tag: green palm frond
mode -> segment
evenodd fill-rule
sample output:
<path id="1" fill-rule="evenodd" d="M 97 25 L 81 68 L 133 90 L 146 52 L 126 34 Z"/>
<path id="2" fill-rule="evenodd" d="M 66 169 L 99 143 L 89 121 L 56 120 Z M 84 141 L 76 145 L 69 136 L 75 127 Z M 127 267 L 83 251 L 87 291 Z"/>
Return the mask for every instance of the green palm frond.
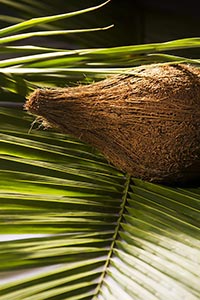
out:
<path id="1" fill-rule="evenodd" d="M 132 67 L 144 64 L 157 63 L 184 62 L 199 65 L 199 59 L 192 59 L 161 53 L 162 51 L 172 49 L 177 49 L 193 47 L 200 47 L 200 39 L 191 39 L 193 38 L 179 41 L 174 41 L 160 44 L 119 47 L 104 49 L 64 50 L 52 49 L 42 49 L 42 53 L 22 56 L 18 53 L 19 57 L 2 60 L 0 63 L 0 81 L 3 89 L 9 91 L 25 96 L 24 90 L 27 93 L 36 86 L 64 86 L 70 83 L 79 81 L 96 80 L 104 78 L 110 74 L 132 71 Z M 25 89 L 18 90 L 18 80 L 20 80 Z M 27 48 L 28 53 L 30 51 L 41 51 L 41 48 Z M 15 48 L 7 48 L 13 52 Z M 23 46 L 21 50 L 26 51 Z M 6 51 L 3 47 L 1 51 Z M 16 50 L 20 50 L 19 46 Z"/>
<path id="2" fill-rule="evenodd" d="M 109 74 L 125 72 L 129 72 L 134 67 L 142 64 L 159 63 L 184 62 L 199 65 L 199 59 L 193 59 L 170 54 L 167 52 L 176 50 L 200 47 L 200 38 L 193 38 L 183 39 L 162 43 L 106 48 L 68 50 L 64 49 L 56 49 L 49 47 L 27 46 L 29 45 L 19 46 L 16 45 L 12 46 L 12 42 L 27 39 L 33 36 L 67 35 L 74 33 L 84 33 L 108 29 L 113 25 L 101 28 L 95 28 L 68 30 L 51 30 L 24 32 L 28 29 L 51 22 L 83 14 L 100 8 L 108 2 L 94 7 L 81 10 L 74 12 L 35 18 L 4 28 L 0 30 L 0 56 L 9 55 L 9 57 L 1 60 L 0 65 L 0 77 L 1 89 L 4 94 L 7 92 L 15 93 L 23 97 L 37 86 L 64 86 L 78 81 L 85 82 L 105 78 Z"/>
<path id="3" fill-rule="evenodd" d="M 0 37 L 2 37 L 13 34 L 13 33 L 20 32 L 20 31 L 32 28 L 34 26 L 56 21 L 72 17 L 85 13 L 92 11 L 101 7 L 109 2 L 111 0 L 109 0 L 100 5 L 92 7 L 86 9 L 73 12 L 69 13 L 59 14 L 61 15 L 55 15 L 51 16 L 34 18 L 20 23 L 18 24 L 7 27 L 4 28 L 0 30 Z M 7 41 L 3 42 L 5 43 L 9 42 Z"/>
<path id="4" fill-rule="evenodd" d="M 0 292 L 1 299 L 112 299 L 192 299 L 197 300 L 200 294 L 199 285 L 199 239 L 200 235 L 199 224 L 200 198 L 199 188 L 171 188 L 140 181 L 126 176 L 108 164 L 100 154 L 90 147 L 70 137 L 55 133 L 35 130 L 27 134 L 32 119 L 24 113 L 1 108 L 1 151 L 0 177 L 1 193 L 1 213 L 0 222 L 1 234 L 16 234 L 15 240 L 0 242 L 0 266 L 3 282 Z"/>

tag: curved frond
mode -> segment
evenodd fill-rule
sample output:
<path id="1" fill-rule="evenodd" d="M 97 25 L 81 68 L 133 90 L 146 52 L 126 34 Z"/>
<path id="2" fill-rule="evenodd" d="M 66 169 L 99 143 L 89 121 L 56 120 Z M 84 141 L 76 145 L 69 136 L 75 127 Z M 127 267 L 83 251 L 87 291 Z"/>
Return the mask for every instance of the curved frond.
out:
<path id="1" fill-rule="evenodd" d="M 0 29 L 0 37 L 6 36 L 17 32 L 31 28 L 34 26 L 56 21 L 76 16 L 82 14 L 98 9 L 107 4 L 111 0 L 108 0 L 103 3 L 97 6 L 87 8 L 87 9 L 80 10 L 78 11 L 74 11 L 70 13 L 67 13 L 56 15 L 41 17 L 31 19 L 21 22 L 18 24 L 3 28 L 4 29 Z"/>

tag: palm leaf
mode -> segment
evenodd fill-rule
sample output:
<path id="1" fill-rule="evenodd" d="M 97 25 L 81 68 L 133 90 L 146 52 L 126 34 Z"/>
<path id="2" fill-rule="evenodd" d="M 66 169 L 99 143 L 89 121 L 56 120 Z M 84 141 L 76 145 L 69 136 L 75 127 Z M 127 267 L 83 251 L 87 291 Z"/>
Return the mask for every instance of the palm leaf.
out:
<path id="1" fill-rule="evenodd" d="M 107 1 L 103 3 L 103 4 L 85 9 L 69 13 L 59 14 L 61 15 L 56 15 L 45 17 L 40 17 L 31 19 L 12 26 L 6 27 L 0 30 L 0 37 L 8 35 L 24 30 L 28 29 L 34 26 L 44 24 L 50 22 L 54 22 L 59 20 L 68 18 L 72 17 L 85 13 L 92 11 L 101 7 L 107 4 L 110 0 Z"/>
<path id="2" fill-rule="evenodd" d="M 199 188 L 171 188 L 153 184 L 130 178 L 109 165 L 100 154 L 88 146 L 74 139 L 57 133 L 34 130 L 28 134 L 31 118 L 23 113 L 1 108 L 1 169 L 0 174 L 1 196 L 1 214 L 0 221 L 2 233 L 9 235 L 15 234 L 15 239 L 0 242 L 0 268 L 2 276 L 1 299 L 134 299 L 198 299 L 200 294 L 198 282 L 200 277 L 198 266 L 199 262 L 199 226 L 200 192 Z"/>
<path id="3" fill-rule="evenodd" d="M 199 65 L 199 59 L 193 59 L 169 54 L 168 51 L 200 47 L 200 38 L 194 38 L 182 39 L 163 43 L 159 43 L 108 48 L 109 49 L 88 49 L 70 50 L 41 47 L 19 46 L 9 46 L 6 44 L 19 40 L 28 38 L 32 36 L 39 36 L 60 35 L 72 33 L 89 32 L 108 29 L 113 26 L 99 28 L 68 30 L 51 30 L 31 32 L 24 32 L 28 28 L 57 20 L 74 16 L 88 12 L 99 8 L 107 3 L 108 1 L 100 5 L 79 11 L 46 17 L 40 17 L 29 20 L 4 28 L 0 30 L 0 43 L 3 47 L 0 50 L 0 55 L 14 53 L 14 57 L 0 60 L 0 78 L 1 88 L 4 93 L 7 92 L 16 93 L 24 98 L 27 93 L 37 86 L 64 86 L 79 81 L 97 80 L 114 73 L 129 72 L 134 67 L 142 64 L 159 63 L 184 62 Z M 23 31 L 23 33 L 16 34 L 14 33 Z M 22 88 L 17 88 L 22 85 Z"/>

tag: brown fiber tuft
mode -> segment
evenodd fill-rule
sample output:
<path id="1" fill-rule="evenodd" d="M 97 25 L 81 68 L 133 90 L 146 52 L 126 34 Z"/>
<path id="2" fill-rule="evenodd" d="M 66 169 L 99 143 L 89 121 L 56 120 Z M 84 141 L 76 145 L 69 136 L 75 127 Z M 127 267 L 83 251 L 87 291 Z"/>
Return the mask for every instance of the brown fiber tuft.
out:
<path id="1" fill-rule="evenodd" d="M 187 65 L 180 64 L 178 65 L 152 65 L 135 68 L 131 74 L 116 75 L 94 84 L 67 88 L 45 89 L 37 89 L 30 97 L 26 103 L 25 108 L 30 112 L 41 117 L 46 124 L 59 130 L 64 133 L 68 133 L 96 147 L 116 167 L 136 177 L 149 181 L 171 183 L 182 183 L 200 180 L 200 69 Z"/>

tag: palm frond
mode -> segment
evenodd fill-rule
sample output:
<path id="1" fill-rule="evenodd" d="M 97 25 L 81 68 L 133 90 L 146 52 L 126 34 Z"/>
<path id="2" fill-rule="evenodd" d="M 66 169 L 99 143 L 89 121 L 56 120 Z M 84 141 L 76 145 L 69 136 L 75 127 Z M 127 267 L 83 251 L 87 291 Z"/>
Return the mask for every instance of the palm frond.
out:
<path id="1" fill-rule="evenodd" d="M 98 9 L 107 4 L 111 0 L 107 0 L 107 1 L 97 6 L 92 7 L 85 9 L 77 11 L 74 11 L 70 13 L 66 13 L 58 15 L 53 15 L 51 16 L 34 18 L 23 22 L 21 22 L 18 24 L 3 28 L 4 29 L 0 29 L 0 37 L 6 36 L 24 30 L 31 28 L 34 26 L 56 21 L 72 17 L 85 13 Z"/>
<path id="2" fill-rule="evenodd" d="M 48 36 L 57 35 L 63 35 L 79 33 L 90 32 L 96 31 L 109 29 L 112 26 L 108 26 L 108 27 L 101 28 L 85 29 L 68 30 L 46 31 L 41 31 L 25 33 L 10 36 L 6 37 L 0 38 L 0 44 L 5 44 L 9 43 L 14 42 L 32 37 Z"/>
<path id="3" fill-rule="evenodd" d="M 127 177 L 107 163 L 102 156 L 89 146 L 69 137 L 57 133 L 34 130 L 28 134 L 31 118 L 23 113 L 1 108 L 1 162 L 0 166 L 1 206 L 0 229 L 3 234 L 15 234 L 15 240 L 0 241 L 0 273 L 3 279 L 0 294 L 2 299 L 133 299 L 198 299 L 200 294 L 198 282 L 200 277 L 198 266 L 199 262 L 200 235 L 199 224 L 200 198 L 199 188 L 170 188 L 145 182 Z"/>
<path id="4" fill-rule="evenodd" d="M 6 44 L 35 36 L 63 35 L 64 34 L 86 32 L 109 29 L 111 26 L 100 28 L 65 30 L 53 30 L 26 32 L 23 31 L 38 25 L 42 25 L 54 21 L 71 17 L 89 12 L 98 9 L 110 1 L 106 2 L 97 6 L 73 12 L 45 17 L 40 17 L 29 20 L 4 28 L 0 30 L 0 43 L 2 47 L 0 50 L 0 55 L 10 54 L 13 53 L 15 57 L 2 59 L 0 63 L 0 78 L 1 88 L 3 95 L 7 92 L 15 93 L 23 97 L 37 86 L 64 86 L 73 82 L 81 81 L 96 80 L 104 78 L 109 74 L 125 72 L 129 72 L 134 67 L 142 64 L 159 63 L 184 62 L 199 65 L 199 59 L 193 59 L 169 54 L 168 51 L 200 47 L 200 38 L 195 38 L 183 39 L 162 43 L 116 47 L 105 49 L 84 49 L 72 50 L 60 49 L 32 46 L 9 46 Z"/>

